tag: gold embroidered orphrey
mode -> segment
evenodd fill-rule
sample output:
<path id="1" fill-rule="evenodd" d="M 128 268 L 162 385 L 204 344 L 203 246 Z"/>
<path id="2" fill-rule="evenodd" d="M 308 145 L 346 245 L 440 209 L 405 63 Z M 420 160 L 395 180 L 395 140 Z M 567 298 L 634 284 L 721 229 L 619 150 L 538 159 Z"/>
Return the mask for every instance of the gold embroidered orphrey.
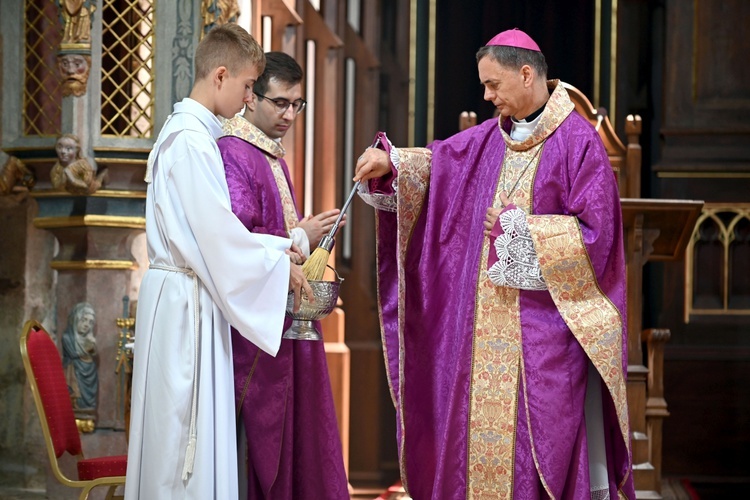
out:
<path id="1" fill-rule="evenodd" d="M 290 188 L 279 159 L 285 155 L 285 150 L 281 143 L 270 138 L 241 115 L 237 115 L 225 122 L 222 128 L 224 135 L 230 135 L 242 139 L 263 151 L 271 169 L 278 189 L 283 210 L 286 232 L 290 231 L 297 226 L 299 219 Z"/>

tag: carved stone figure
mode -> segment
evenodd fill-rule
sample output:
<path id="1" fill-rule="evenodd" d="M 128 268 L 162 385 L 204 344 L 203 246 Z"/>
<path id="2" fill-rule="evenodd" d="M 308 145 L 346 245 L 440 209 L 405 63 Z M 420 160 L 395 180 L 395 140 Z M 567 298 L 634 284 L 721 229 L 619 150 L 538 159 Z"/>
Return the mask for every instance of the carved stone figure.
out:
<path id="1" fill-rule="evenodd" d="M 34 185 L 36 181 L 31 171 L 25 166 L 21 160 L 14 156 L 8 156 L 5 162 L 0 169 L 0 196 L 8 195 L 12 193 L 14 188 L 19 184 L 31 189 Z"/>
<path id="2" fill-rule="evenodd" d="M 63 134 L 58 138 L 55 147 L 58 160 L 52 168 L 50 172 L 51 183 L 55 189 L 62 190 L 78 195 L 91 195 L 103 186 L 108 181 L 108 173 L 106 169 L 98 173 L 95 167 L 90 164 L 87 159 L 82 156 L 79 138 L 72 134 Z"/>
<path id="3" fill-rule="evenodd" d="M 98 375 L 96 363 L 97 348 L 96 341 L 93 333 L 96 316 L 94 309 L 89 303 L 82 302 L 75 305 L 69 313 L 67 325 L 62 337 L 63 349 L 63 365 L 66 374 L 66 378 L 76 417 L 82 419 L 93 419 L 97 406 L 98 384 Z"/>
<path id="4" fill-rule="evenodd" d="M 61 8 L 61 12 L 63 23 L 63 37 L 61 43 L 62 45 L 71 44 L 78 44 L 85 43 L 90 44 L 91 38 L 91 16 L 95 9 L 90 0 L 59 0 L 59 4 Z"/>
<path id="5" fill-rule="evenodd" d="M 204 23 L 204 34 L 214 27 L 223 25 L 230 22 L 236 22 L 240 14 L 239 4 L 237 0 L 202 0 L 201 7 Z"/>
<path id="6" fill-rule="evenodd" d="M 62 53 L 57 57 L 58 69 L 62 77 L 62 92 L 63 96 L 81 96 L 86 92 L 90 69 L 91 56 L 77 53 Z"/>

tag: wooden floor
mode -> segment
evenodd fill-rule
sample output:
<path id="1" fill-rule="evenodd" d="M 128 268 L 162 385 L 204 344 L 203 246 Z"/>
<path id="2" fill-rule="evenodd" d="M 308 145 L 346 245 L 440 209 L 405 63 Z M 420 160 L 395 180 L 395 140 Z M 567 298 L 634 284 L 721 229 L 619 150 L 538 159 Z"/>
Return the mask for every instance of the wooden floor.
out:
<path id="1" fill-rule="evenodd" d="M 662 486 L 662 496 L 663 500 L 707 500 L 727 498 L 736 498 L 731 496 L 728 497 L 722 494 L 718 494 L 708 493 L 704 495 L 698 496 L 695 490 L 689 487 L 686 488 L 682 481 L 678 479 L 664 478 Z M 43 491 L 36 490 L 26 490 L 15 488 L 10 488 L 0 485 L 0 499 L 7 500 L 40 500 L 48 498 Z M 377 498 L 387 490 L 387 487 L 354 487 L 351 500 L 373 500 Z M 392 493 L 388 500 L 408 500 L 409 498 L 404 494 Z M 749 498 L 744 496 L 739 498 Z"/>
<path id="2" fill-rule="evenodd" d="M 694 496 L 692 491 L 687 489 L 682 481 L 678 479 L 662 479 L 662 496 L 664 500 L 697 500 L 698 496 Z"/>
<path id="3" fill-rule="evenodd" d="M 677 479 L 663 479 L 662 488 L 662 500 L 710 500 L 706 498 L 701 499 L 690 489 L 686 488 L 682 481 Z M 351 500 L 375 500 L 389 488 L 376 489 L 378 488 L 358 488 L 354 487 Z M 404 493 L 393 491 L 390 495 L 386 496 L 387 500 L 408 500 L 411 498 Z"/>

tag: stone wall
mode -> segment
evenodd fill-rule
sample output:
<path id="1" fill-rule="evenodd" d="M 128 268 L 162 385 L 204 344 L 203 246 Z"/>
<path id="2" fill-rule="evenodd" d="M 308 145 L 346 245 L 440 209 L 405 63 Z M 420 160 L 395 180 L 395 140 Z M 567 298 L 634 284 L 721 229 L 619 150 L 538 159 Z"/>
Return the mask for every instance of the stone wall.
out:
<path id="1" fill-rule="evenodd" d="M 0 483 L 25 488 L 44 488 L 46 480 L 47 455 L 43 445 L 43 438 L 32 396 L 27 383 L 21 358 L 19 340 L 24 322 L 31 317 L 43 324 L 51 333 L 55 333 L 55 273 L 49 265 L 56 247 L 55 239 L 50 233 L 33 227 L 32 220 L 38 208 L 36 202 L 28 198 L 18 203 L 5 197 L 0 199 Z"/>

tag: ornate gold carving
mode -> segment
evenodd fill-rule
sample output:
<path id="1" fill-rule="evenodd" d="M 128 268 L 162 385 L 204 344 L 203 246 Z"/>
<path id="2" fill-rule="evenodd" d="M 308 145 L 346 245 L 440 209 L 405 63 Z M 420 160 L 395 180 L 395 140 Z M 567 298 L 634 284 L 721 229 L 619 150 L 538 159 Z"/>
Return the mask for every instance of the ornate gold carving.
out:
<path id="1" fill-rule="evenodd" d="M 123 304 L 123 317 L 116 318 L 116 324 L 119 330 L 117 348 L 115 373 L 117 376 L 117 404 L 118 412 L 122 412 L 123 419 L 125 423 L 126 439 L 129 435 L 130 407 L 131 398 L 133 351 L 135 318 L 131 315 L 129 298 L 127 295 L 122 298 Z"/>
<path id="2" fill-rule="evenodd" d="M 146 191 L 114 190 L 101 189 L 89 196 L 99 198 L 134 198 L 145 199 L 147 195 Z M 46 198 L 69 197 L 71 193 L 63 192 L 53 189 L 43 189 L 41 190 L 35 190 L 32 194 L 32 198 Z"/>
<path id="3" fill-rule="evenodd" d="M 29 189 L 33 187 L 36 181 L 33 174 L 24 164 L 21 160 L 14 156 L 9 156 L 1 168 L 0 166 L 0 196 L 10 195 L 16 186 L 21 185 Z"/>
<path id="4" fill-rule="evenodd" d="M 91 433 L 95 431 L 95 421 L 92 419 L 77 419 L 75 420 L 77 428 L 80 433 Z"/>
<path id="5" fill-rule="evenodd" d="M 239 4 L 237 0 L 201 0 L 201 13 L 203 21 L 203 30 L 201 34 L 201 38 L 213 28 L 219 26 L 232 22 L 236 22 L 240 14 Z"/>
<path id="6" fill-rule="evenodd" d="M 137 264 L 131 261 L 107 260 L 98 260 L 88 259 L 81 261 L 53 261 L 49 264 L 51 268 L 59 271 L 62 270 L 90 270 L 94 269 L 99 270 L 131 270 L 137 268 Z"/>
<path id="7" fill-rule="evenodd" d="M 122 228 L 145 229 L 145 217 L 114 216 L 100 215 L 86 215 L 82 216 L 58 217 L 38 217 L 33 220 L 35 227 L 42 229 L 47 229 L 69 227 L 103 227 Z"/>
<path id="8" fill-rule="evenodd" d="M 63 21 L 63 36 L 60 48 L 73 46 L 77 48 L 84 44 L 90 47 L 91 37 L 91 19 L 96 7 L 92 4 L 91 0 L 58 0 Z"/>

